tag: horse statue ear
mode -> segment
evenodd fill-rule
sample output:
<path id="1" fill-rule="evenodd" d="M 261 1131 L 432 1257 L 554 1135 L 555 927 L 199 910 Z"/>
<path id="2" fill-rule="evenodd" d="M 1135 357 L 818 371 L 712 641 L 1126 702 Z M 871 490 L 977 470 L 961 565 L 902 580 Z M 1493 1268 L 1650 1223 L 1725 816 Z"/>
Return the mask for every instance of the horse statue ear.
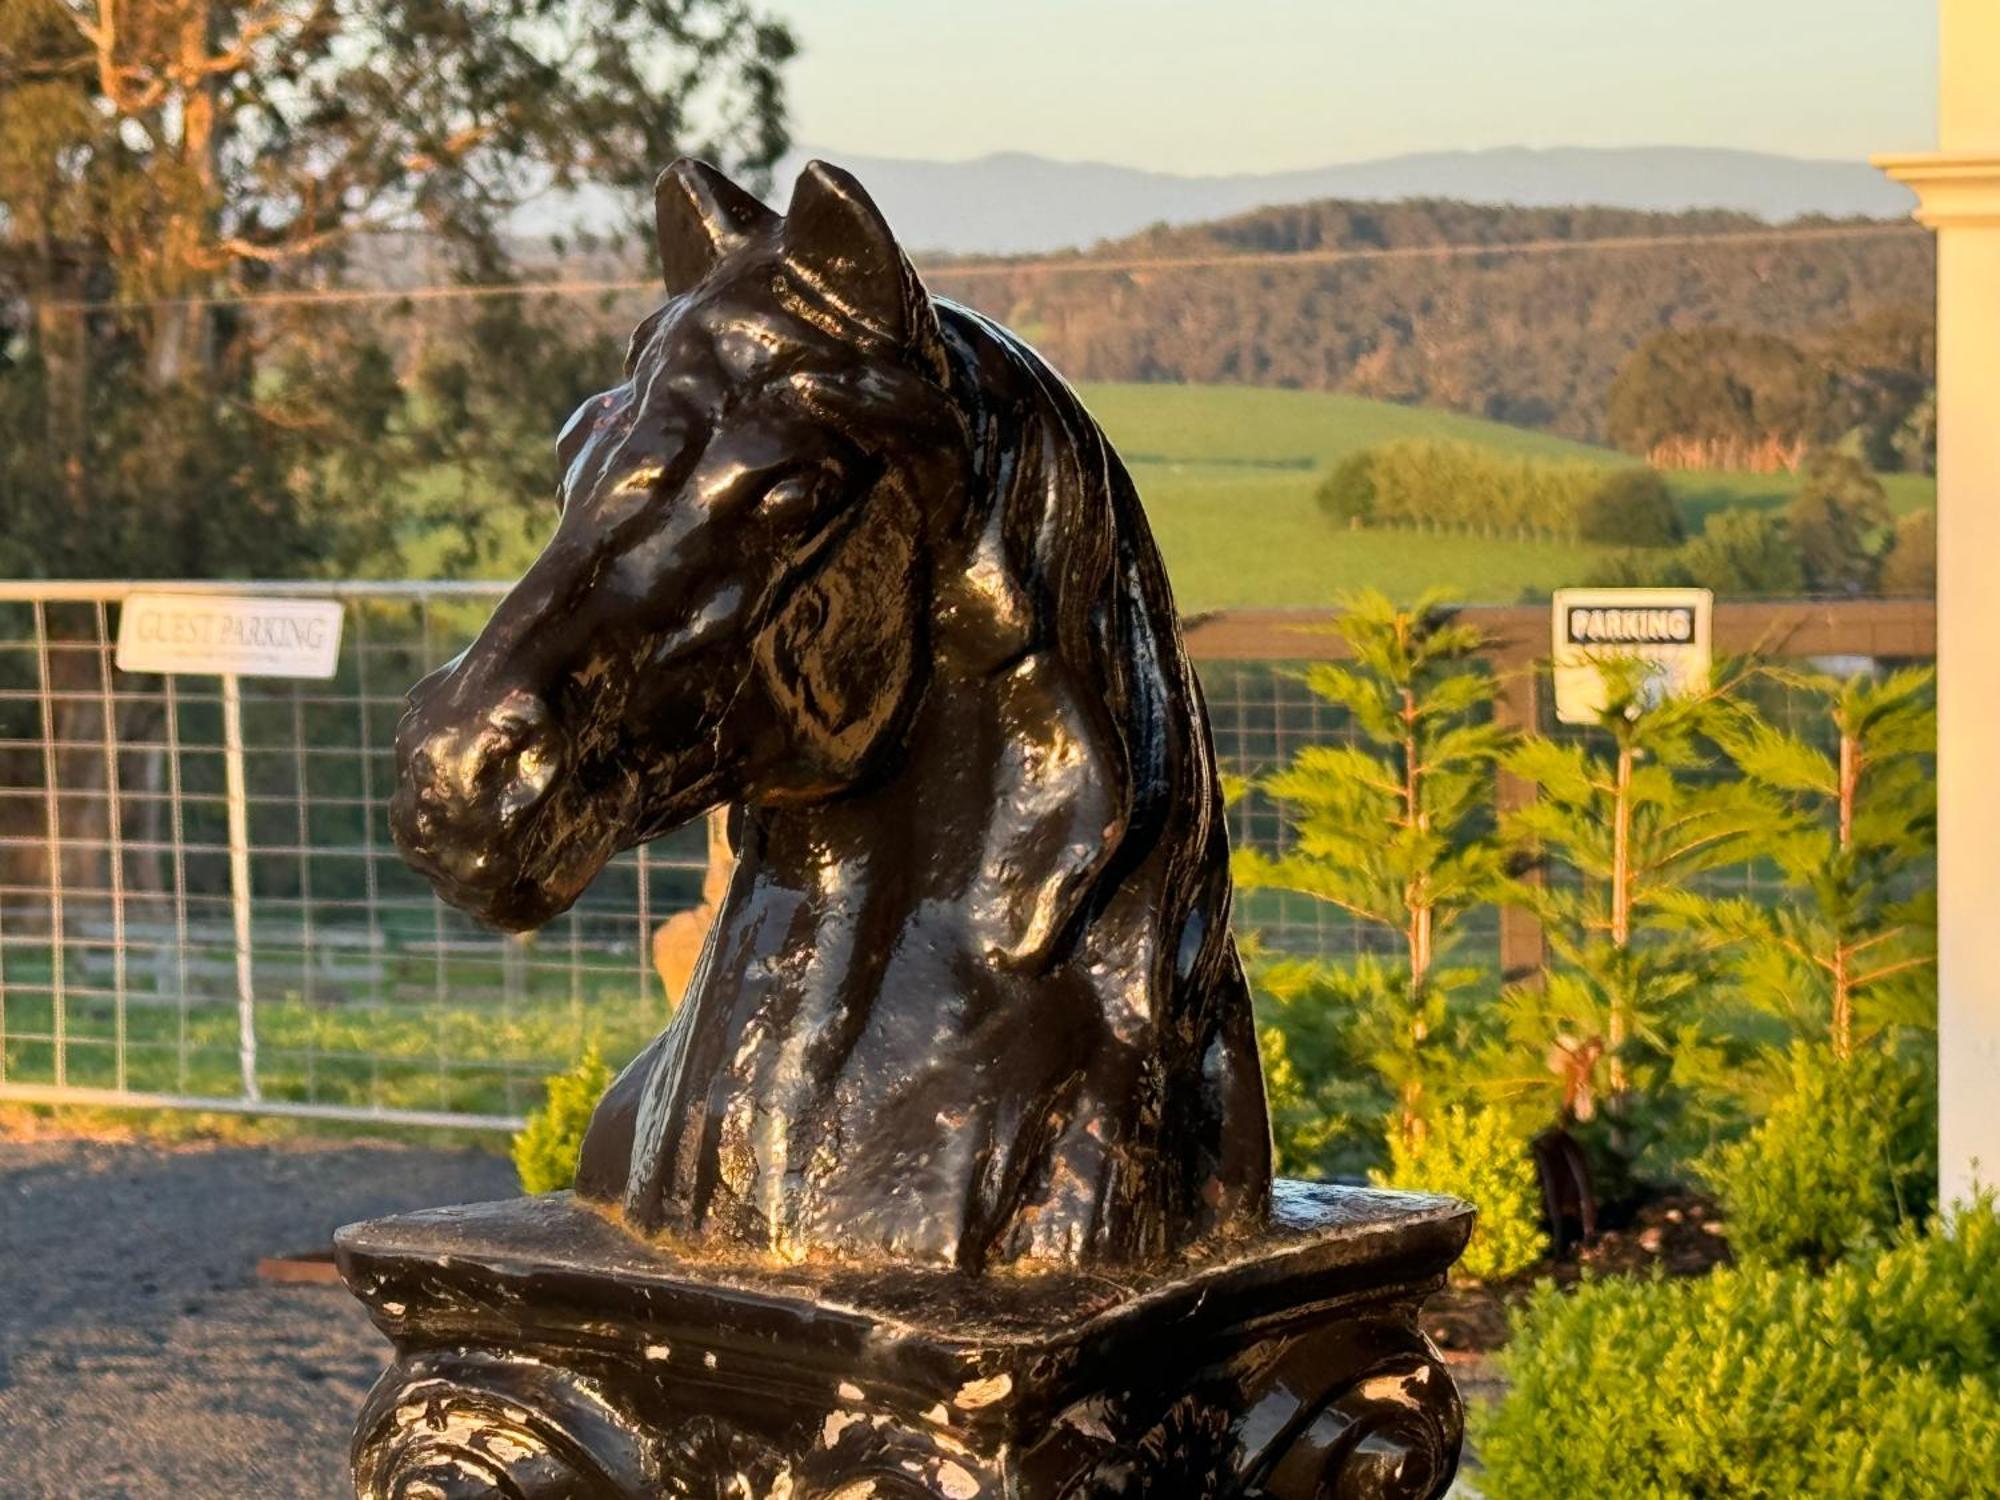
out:
<path id="1" fill-rule="evenodd" d="M 669 295 L 681 295 L 702 281 L 721 257 L 778 219 L 775 213 L 708 163 L 684 156 L 659 176 L 655 191 L 657 237 L 664 282 Z"/>
<path id="2" fill-rule="evenodd" d="M 785 221 L 782 240 L 785 260 L 790 271 L 850 320 L 937 365 L 941 343 L 936 314 L 927 292 L 876 205 L 853 175 L 817 159 L 808 164 L 797 181 Z"/>

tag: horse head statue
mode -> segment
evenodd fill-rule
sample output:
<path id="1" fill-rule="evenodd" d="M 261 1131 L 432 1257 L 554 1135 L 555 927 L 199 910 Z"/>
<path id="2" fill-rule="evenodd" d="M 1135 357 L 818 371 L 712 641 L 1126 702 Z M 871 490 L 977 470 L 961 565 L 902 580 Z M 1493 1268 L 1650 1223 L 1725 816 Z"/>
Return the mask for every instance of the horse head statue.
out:
<path id="1" fill-rule="evenodd" d="M 667 1029 L 626 1068 L 595 1111 L 576 1188 L 637 1232 L 696 1246 L 951 1266 L 1135 1264 L 1262 1221 L 1271 1177 L 1268 1127 L 1247 992 L 1230 931 L 1226 832 L 1208 727 L 1162 568 L 1128 474 L 1074 394 L 1024 343 L 972 311 L 931 298 L 860 184 L 825 163 L 807 167 L 782 218 L 703 163 L 681 160 L 657 186 L 658 243 L 668 298 L 633 334 L 623 381 L 576 412 L 560 436 L 561 513 L 550 542 L 465 653 L 415 686 L 398 737 L 397 841 L 449 901 L 499 926 L 531 929 L 567 908 L 612 856 L 724 803 L 736 809 L 739 862 L 685 999 Z"/>

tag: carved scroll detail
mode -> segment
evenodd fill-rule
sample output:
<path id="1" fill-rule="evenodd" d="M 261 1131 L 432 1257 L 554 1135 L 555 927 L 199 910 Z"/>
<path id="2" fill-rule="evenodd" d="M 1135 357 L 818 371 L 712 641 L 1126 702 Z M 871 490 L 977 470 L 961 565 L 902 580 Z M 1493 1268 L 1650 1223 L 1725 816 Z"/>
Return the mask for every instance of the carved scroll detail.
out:
<path id="1" fill-rule="evenodd" d="M 1269 1472 L 1262 1489 L 1273 1500 L 1432 1500 L 1446 1488 L 1456 1468 L 1463 1435 L 1463 1407 L 1452 1381 L 1420 1335 L 1414 1338 L 1422 1347 L 1387 1360 L 1334 1395 L 1303 1424 Z"/>
<path id="2" fill-rule="evenodd" d="M 651 1477 L 643 1440 L 626 1417 L 566 1373 L 535 1362 L 470 1354 L 414 1358 L 393 1366 L 376 1386 L 357 1424 L 352 1451 L 357 1500 L 624 1500 Z"/>

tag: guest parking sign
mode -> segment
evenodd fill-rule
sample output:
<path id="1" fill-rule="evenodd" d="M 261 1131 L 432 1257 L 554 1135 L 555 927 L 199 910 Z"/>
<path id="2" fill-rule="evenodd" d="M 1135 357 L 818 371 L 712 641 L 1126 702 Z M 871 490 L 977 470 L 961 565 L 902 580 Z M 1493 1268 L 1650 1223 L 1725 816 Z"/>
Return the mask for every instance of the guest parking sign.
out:
<path id="1" fill-rule="evenodd" d="M 1594 724 L 1605 709 L 1606 695 L 1600 663 L 1613 658 L 1636 658 L 1647 664 L 1647 695 L 1649 702 L 1703 690 L 1708 685 L 1711 662 L 1712 593 L 1704 589 L 1612 589 L 1558 589 L 1553 600 L 1553 656 L 1557 719 L 1564 724 Z"/>
<path id="2" fill-rule="evenodd" d="M 237 676 L 327 679 L 336 675 L 343 610 L 338 600 L 134 592 L 122 605 L 116 663 L 121 671 Z"/>

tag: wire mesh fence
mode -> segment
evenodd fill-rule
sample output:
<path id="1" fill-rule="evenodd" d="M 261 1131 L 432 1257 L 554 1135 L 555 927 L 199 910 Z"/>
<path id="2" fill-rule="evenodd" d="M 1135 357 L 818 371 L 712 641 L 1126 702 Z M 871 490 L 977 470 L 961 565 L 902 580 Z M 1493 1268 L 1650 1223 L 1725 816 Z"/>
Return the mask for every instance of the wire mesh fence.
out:
<path id="1" fill-rule="evenodd" d="M 528 938 L 488 932 L 439 902 L 388 844 L 384 814 L 394 775 L 391 739 L 406 686 L 469 641 L 499 592 L 488 585 L 323 589 L 343 597 L 347 622 L 337 675 L 328 683 L 246 679 L 242 684 L 242 753 L 250 874 L 251 1028 L 241 1026 L 230 876 L 222 687 L 219 678 L 131 675 L 113 666 L 119 591 L 110 587 L 0 593 L 0 1094 L 127 1098 L 399 1119 L 508 1122 L 533 1102 L 541 1077 L 598 1036 L 608 1052 L 629 1050 L 661 1025 L 666 1009 L 646 938 L 660 918 L 697 901 L 705 860 L 698 828 L 619 858 L 571 912 Z"/>
<path id="2" fill-rule="evenodd" d="M 699 826 L 619 857 L 569 913 L 528 937 L 494 934 L 440 903 L 388 843 L 384 811 L 395 779 L 391 742 L 405 687 L 468 643 L 503 590 L 496 584 L 143 585 L 340 599 L 346 623 L 336 675 L 329 682 L 245 679 L 241 685 L 242 800 L 248 859 L 247 942 L 238 942 L 230 866 L 229 769 L 220 678 L 124 673 L 114 663 L 120 603 L 138 584 L 0 584 L 0 1098 L 138 1103 L 437 1124 L 509 1127 L 537 1100 L 540 1080 L 595 1040 L 611 1059 L 625 1058 L 667 1020 L 667 999 L 653 967 L 652 935 L 667 918 L 698 903 L 707 854 Z M 1332 637 L 1299 632 L 1296 619 L 1234 615 L 1197 620 L 1189 630 L 1225 770 L 1253 780 L 1308 744 L 1346 735 L 1340 711 L 1307 691 L 1297 662 L 1338 652 Z M 1372 936 L 1318 901 L 1260 891 L 1239 900 L 1238 923 L 1275 951 L 1341 956 L 1367 950 Z M 1792 638 L 1794 650 L 1876 657 L 1926 655 L 1928 610 L 1910 619 L 1858 604 Z M 1287 837 L 1279 808 L 1254 789 L 1231 809 L 1237 843 L 1278 851 Z M 1497 916 L 1467 933 L 1465 958 L 1497 966 L 1503 961 Z M 1497 639 L 1518 641 L 1544 614 L 1494 610 Z"/>

